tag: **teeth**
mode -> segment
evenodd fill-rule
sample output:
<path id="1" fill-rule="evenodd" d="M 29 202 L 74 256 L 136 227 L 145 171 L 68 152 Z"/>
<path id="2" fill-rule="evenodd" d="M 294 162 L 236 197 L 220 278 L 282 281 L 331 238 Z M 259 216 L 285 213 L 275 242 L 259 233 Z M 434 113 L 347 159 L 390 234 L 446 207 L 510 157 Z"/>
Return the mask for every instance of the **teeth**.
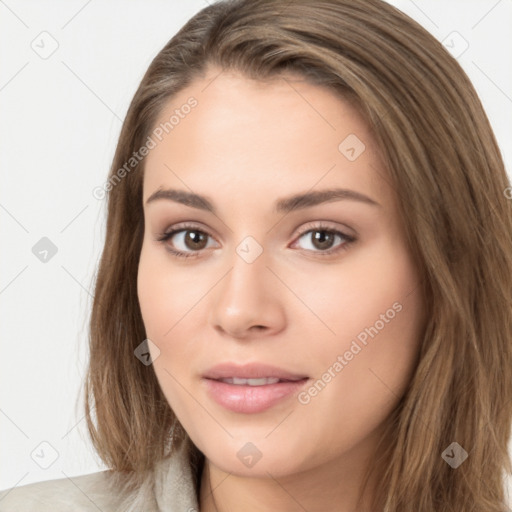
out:
<path id="1" fill-rule="evenodd" d="M 247 379 L 243 378 L 239 378 L 233 377 L 235 378 L 224 378 L 219 380 L 229 384 L 241 385 L 260 386 L 268 384 L 273 384 L 278 382 L 281 380 L 278 378 L 251 378 Z"/>

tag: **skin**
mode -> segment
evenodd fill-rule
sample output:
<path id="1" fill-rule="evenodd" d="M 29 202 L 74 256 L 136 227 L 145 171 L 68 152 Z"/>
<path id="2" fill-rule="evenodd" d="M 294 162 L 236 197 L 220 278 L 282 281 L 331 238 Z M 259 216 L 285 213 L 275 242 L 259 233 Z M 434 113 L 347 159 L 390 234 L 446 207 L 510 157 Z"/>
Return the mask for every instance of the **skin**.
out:
<path id="1" fill-rule="evenodd" d="M 146 157 L 143 190 L 145 232 L 138 274 L 138 296 L 148 339 L 155 343 L 153 368 L 167 400 L 194 443 L 206 456 L 200 495 L 200 511 L 356 511 L 357 494 L 385 421 L 405 392 L 415 371 L 425 317 L 417 272 L 406 245 L 396 197 L 380 161 L 370 132 L 355 108 L 329 90 L 292 75 L 263 83 L 211 67 L 205 77 L 195 81 L 168 102 L 157 123 L 164 122 L 193 95 L 199 103 Z M 332 379 L 305 405 L 294 395 L 265 411 L 253 414 L 234 413 L 217 404 L 206 394 L 201 375 L 212 366 L 223 361 L 268 363 L 311 377 L 310 386 L 331 368 Z M 377 201 L 378 207 L 348 199 L 332 201 L 284 214 L 272 212 L 275 200 L 288 195 L 333 187 L 353 189 Z M 164 199 L 144 204 L 157 189 L 170 187 L 206 195 L 218 210 L 217 215 Z M 364 329 L 374 325 L 396 302 L 402 307 L 354 357 L 336 373 L 331 367 Z M 183 231 L 162 244 L 154 238 L 186 220 L 207 235 L 203 245 L 186 244 Z M 320 220 L 330 228 L 358 237 L 354 243 L 326 257 L 321 253 L 342 248 L 346 241 L 340 234 L 328 245 L 315 244 L 314 229 Z M 351 133 L 365 144 L 365 150 L 352 162 L 337 147 Z M 264 251 L 250 264 L 236 253 L 237 246 L 250 235 Z M 263 454 L 252 468 L 242 464 L 236 453 L 249 441 Z M 165 245 L 179 250 L 198 253 L 200 257 L 178 258 L 167 252 Z M 371 496 L 374 481 L 364 498 Z"/>

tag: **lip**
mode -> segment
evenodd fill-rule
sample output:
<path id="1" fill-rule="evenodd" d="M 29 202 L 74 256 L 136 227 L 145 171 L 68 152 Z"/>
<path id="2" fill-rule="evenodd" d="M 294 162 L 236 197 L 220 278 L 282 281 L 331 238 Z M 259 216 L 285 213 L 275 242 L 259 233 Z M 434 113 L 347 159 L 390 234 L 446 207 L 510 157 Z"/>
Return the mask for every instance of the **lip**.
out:
<path id="1" fill-rule="evenodd" d="M 296 373 L 274 366 L 261 363 L 252 363 L 241 365 L 229 362 L 225 362 L 217 365 L 204 372 L 203 377 L 209 379 L 216 379 L 236 377 L 241 378 L 259 378 L 270 377 L 279 378 L 285 380 L 299 380 L 307 377 L 306 375 Z"/>
<path id="2" fill-rule="evenodd" d="M 215 402 L 229 410 L 239 413 L 258 413 L 267 410 L 286 398 L 289 398 L 300 390 L 310 380 L 307 378 L 295 381 L 285 381 L 273 384 L 268 384 L 259 386 L 241 385 L 235 385 L 216 380 L 204 378 L 202 380 L 206 387 L 207 393 Z"/>
<path id="3" fill-rule="evenodd" d="M 218 404 L 233 412 L 250 414 L 262 412 L 297 393 L 310 379 L 305 375 L 295 373 L 270 365 L 255 363 L 244 365 L 239 365 L 232 363 L 223 363 L 212 368 L 203 375 L 202 381 L 205 386 L 207 394 Z M 228 384 L 217 379 L 233 377 L 244 378 L 256 378 L 271 377 L 283 379 L 283 382 L 258 386 Z"/>

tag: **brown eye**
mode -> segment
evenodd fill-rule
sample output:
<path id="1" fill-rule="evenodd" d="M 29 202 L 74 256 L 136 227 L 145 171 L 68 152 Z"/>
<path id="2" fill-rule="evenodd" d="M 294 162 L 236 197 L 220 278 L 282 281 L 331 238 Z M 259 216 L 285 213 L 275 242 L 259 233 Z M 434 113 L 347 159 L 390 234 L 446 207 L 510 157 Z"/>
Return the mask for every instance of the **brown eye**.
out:
<path id="1" fill-rule="evenodd" d="M 169 248 L 172 252 L 176 251 L 176 253 L 185 254 L 200 251 L 207 247 L 208 238 L 210 238 L 209 234 L 196 228 L 184 228 L 180 229 L 177 229 L 163 235 L 158 238 L 159 241 L 164 242 L 171 241 L 171 245 L 176 248 Z"/>
<path id="2" fill-rule="evenodd" d="M 331 248 L 333 243 L 335 239 L 335 235 L 331 232 L 323 231 L 313 231 L 314 235 L 312 238 L 312 242 L 315 247 L 321 250 L 327 250 Z"/>
<path id="3" fill-rule="evenodd" d="M 185 235 L 183 239 L 183 243 L 184 243 L 186 247 L 192 250 L 200 250 L 205 249 L 207 240 L 209 235 L 200 231 L 196 230 L 184 230 Z"/>
<path id="4" fill-rule="evenodd" d="M 185 223 L 177 226 L 169 231 L 161 233 L 154 239 L 165 246 L 163 247 L 172 255 L 181 258 L 193 258 L 201 256 L 204 249 L 209 247 L 207 244 L 209 237 L 213 243 L 214 238 L 210 234 L 194 225 Z"/>
<path id="5" fill-rule="evenodd" d="M 351 243 L 355 241 L 355 237 L 350 236 L 345 234 L 340 231 L 329 228 L 325 228 L 320 226 L 302 233 L 299 237 L 299 241 L 301 239 L 310 240 L 310 244 L 311 248 L 307 248 L 305 249 L 311 252 L 315 252 L 320 254 L 324 253 L 327 255 L 337 251 L 346 249 Z M 333 249 L 336 238 L 341 239 L 341 242 Z"/>

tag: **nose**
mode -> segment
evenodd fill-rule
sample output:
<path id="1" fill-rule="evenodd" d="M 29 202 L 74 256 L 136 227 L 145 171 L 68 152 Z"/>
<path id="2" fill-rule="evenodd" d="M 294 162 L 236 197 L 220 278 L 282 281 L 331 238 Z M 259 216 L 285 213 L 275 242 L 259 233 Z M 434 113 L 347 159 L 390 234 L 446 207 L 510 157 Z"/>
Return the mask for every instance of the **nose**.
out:
<path id="1" fill-rule="evenodd" d="M 270 259 L 264 251 L 252 261 L 244 254 L 235 251 L 230 261 L 232 266 L 213 290 L 212 300 L 213 304 L 210 315 L 210 324 L 222 335 L 240 339 L 250 338 L 278 333 L 285 325 L 285 316 L 283 300 L 284 287 L 273 271 L 269 267 Z"/>

